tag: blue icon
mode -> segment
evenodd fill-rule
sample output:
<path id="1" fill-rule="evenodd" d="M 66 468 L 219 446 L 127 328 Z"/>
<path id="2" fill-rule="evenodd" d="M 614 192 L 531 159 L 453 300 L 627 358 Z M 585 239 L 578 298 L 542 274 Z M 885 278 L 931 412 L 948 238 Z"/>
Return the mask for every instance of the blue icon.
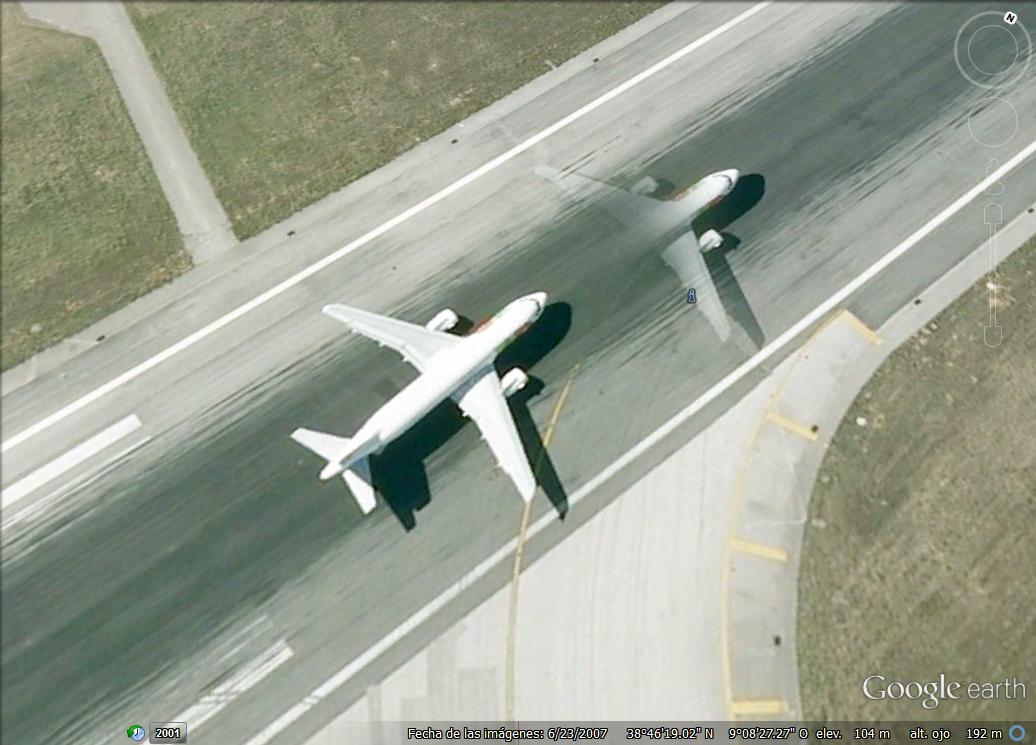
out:
<path id="1" fill-rule="evenodd" d="M 1026 729 L 1020 724 L 1013 724 L 1008 730 L 1008 737 L 1014 742 L 1021 742 L 1026 737 Z"/>
<path id="2" fill-rule="evenodd" d="M 140 725 L 133 725 L 127 729 L 127 734 L 133 741 L 140 742 L 145 738 L 146 732 L 144 728 Z"/>
<path id="3" fill-rule="evenodd" d="M 687 302 L 690 304 L 696 304 L 697 301 L 696 296 L 696 288 L 689 288 L 687 296 Z"/>

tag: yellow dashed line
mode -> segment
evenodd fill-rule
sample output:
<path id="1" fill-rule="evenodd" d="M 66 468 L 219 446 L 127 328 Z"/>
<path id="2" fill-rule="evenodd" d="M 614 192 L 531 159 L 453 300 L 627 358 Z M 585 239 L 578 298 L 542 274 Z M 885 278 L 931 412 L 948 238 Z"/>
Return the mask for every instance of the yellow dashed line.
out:
<path id="1" fill-rule="evenodd" d="M 575 373 L 578 368 L 578 364 L 572 371 L 561 393 L 553 411 L 543 441 L 544 451 L 552 439 L 554 431 L 562 409 L 566 401 L 573 382 Z M 538 473 L 544 454 L 542 450 L 537 459 L 534 471 Z"/>
<path id="2" fill-rule="evenodd" d="M 731 702 L 731 710 L 734 716 L 763 715 L 776 716 L 787 712 L 787 702 L 782 699 L 758 699 L 756 700 L 744 700 Z"/>
<path id="3" fill-rule="evenodd" d="M 865 324 L 851 312 L 847 310 L 843 310 L 841 316 L 847 320 L 859 334 L 865 338 L 873 345 L 881 345 L 883 341 L 879 334 Z"/>
<path id="4" fill-rule="evenodd" d="M 810 441 L 816 441 L 819 435 L 812 428 L 798 422 L 771 410 L 767 412 L 767 419 L 772 422 L 785 429 Z"/>
<path id="5" fill-rule="evenodd" d="M 524 506 L 518 534 L 512 573 L 508 611 L 505 662 L 505 694 L 504 721 L 514 721 L 515 696 L 516 628 L 519 582 L 526 535 L 531 515 L 531 501 Z M 572 370 L 553 410 L 542 441 L 543 448 L 539 454 L 533 470 L 537 477 L 548 446 L 552 440 L 557 423 L 575 377 L 578 364 Z"/>
<path id="6" fill-rule="evenodd" d="M 781 549 L 754 542 L 739 538 L 734 538 L 730 543 L 730 547 L 734 550 L 761 558 L 779 562 L 786 562 L 788 558 L 787 552 Z"/>

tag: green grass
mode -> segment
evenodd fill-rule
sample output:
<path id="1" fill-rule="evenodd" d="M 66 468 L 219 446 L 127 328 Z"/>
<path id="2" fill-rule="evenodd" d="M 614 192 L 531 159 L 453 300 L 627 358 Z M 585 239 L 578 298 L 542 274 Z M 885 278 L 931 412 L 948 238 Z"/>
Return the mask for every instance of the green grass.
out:
<path id="1" fill-rule="evenodd" d="M 535 2 L 155 3 L 131 3 L 130 12 L 190 139 L 239 237 L 250 237 L 318 199 L 342 187 L 493 102 L 664 4 L 657 2 Z"/>
<path id="2" fill-rule="evenodd" d="M 819 472 L 811 505 L 800 574 L 798 647 L 804 716 L 809 719 L 899 719 L 992 720 L 1031 719 L 1036 707 L 1036 358 L 1036 242 L 1034 238 L 1001 265 L 998 318 L 1005 331 L 1002 346 L 990 349 L 982 339 L 990 312 L 985 278 L 892 354 L 861 392 L 838 429 Z M 914 702 L 870 702 L 862 695 L 862 680 L 873 673 L 901 681 L 937 679 L 940 672 L 957 681 L 997 682 L 1009 677 L 1025 682 L 1027 699 L 948 701 L 927 712 Z"/>
<path id="3" fill-rule="evenodd" d="M 50 345 L 77 332 L 190 267 L 174 221 L 98 48 L 88 40 L 28 25 L 18 4 L 3 2 L 0 78 L 0 129 L 3 155 L 0 165 L 3 228 L 0 255 L 0 296 L 2 300 L 2 365 L 5 370 Z"/>

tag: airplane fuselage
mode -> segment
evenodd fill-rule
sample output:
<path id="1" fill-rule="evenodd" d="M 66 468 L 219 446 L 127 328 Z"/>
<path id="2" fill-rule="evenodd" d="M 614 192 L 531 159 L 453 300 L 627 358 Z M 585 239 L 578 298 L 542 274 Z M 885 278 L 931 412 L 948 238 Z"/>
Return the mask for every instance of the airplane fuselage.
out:
<path id="1" fill-rule="evenodd" d="M 546 297 L 542 292 L 516 299 L 465 338 L 460 336 L 457 344 L 439 352 L 417 378 L 405 387 L 369 418 L 356 434 L 356 440 L 376 435 L 380 443 L 378 451 L 405 432 L 438 405 L 470 382 L 481 377 L 503 349 L 537 319 L 542 312 Z"/>

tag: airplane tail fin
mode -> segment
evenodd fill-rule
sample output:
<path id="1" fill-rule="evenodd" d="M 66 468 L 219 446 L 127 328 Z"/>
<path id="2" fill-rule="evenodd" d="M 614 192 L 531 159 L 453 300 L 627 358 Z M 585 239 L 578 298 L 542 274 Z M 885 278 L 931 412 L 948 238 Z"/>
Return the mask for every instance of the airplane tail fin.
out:
<path id="1" fill-rule="evenodd" d="M 321 432 L 300 428 L 291 433 L 292 439 L 326 460 L 327 464 L 319 475 L 323 481 L 340 474 L 352 492 L 357 502 L 365 514 L 373 510 L 375 503 L 374 491 L 370 473 L 369 455 L 375 451 L 379 443 L 376 435 L 362 440 L 355 438 L 345 438 Z"/>

